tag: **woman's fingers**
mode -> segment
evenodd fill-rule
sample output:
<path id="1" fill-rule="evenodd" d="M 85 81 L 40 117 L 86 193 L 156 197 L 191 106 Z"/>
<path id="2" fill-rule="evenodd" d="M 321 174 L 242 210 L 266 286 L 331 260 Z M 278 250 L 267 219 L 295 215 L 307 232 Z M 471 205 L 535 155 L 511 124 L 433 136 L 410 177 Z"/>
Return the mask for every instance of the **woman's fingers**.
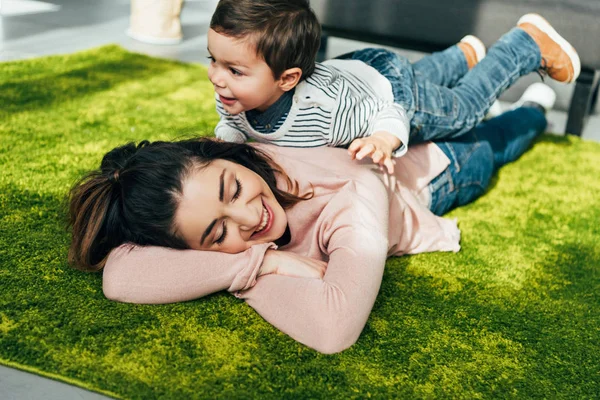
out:
<path id="1" fill-rule="evenodd" d="M 327 265 L 328 264 L 322 261 L 319 261 L 317 267 L 316 265 L 316 269 L 318 273 L 316 277 L 318 278 L 322 278 L 324 276 L 326 269 Z"/>
<path id="2" fill-rule="evenodd" d="M 317 278 L 321 279 L 324 275 L 326 267 L 327 264 L 321 261 L 317 260 L 310 260 L 312 261 L 311 268 L 311 272 L 309 273 L 310 277 Z"/>
<path id="3" fill-rule="evenodd" d="M 298 254 L 279 250 L 274 250 L 277 254 L 277 268 L 271 273 L 288 276 L 303 278 L 316 278 L 321 279 L 324 275 L 327 265 L 325 262 Z"/>

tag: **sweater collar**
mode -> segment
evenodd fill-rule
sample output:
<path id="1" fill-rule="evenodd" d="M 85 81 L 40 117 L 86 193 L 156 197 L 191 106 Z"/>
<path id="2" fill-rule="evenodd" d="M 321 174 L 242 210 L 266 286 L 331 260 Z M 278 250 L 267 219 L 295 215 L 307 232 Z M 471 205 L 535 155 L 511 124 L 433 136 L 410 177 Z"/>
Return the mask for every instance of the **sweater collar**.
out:
<path id="1" fill-rule="evenodd" d="M 261 128 L 268 132 L 272 131 L 280 120 L 285 117 L 291 108 L 292 105 L 295 88 L 291 90 L 283 93 L 277 101 L 271 105 L 268 109 L 263 112 L 261 112 L 255 109 L 246 112 L 246 116 L 252 127 L 256 129 Z"/>

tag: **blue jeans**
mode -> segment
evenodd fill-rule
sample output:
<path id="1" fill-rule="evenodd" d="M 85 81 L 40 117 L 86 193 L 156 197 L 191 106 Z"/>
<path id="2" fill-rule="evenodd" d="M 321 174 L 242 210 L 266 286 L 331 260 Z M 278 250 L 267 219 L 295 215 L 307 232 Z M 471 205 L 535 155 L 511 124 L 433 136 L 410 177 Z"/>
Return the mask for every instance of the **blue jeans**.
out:
<path id="1" fill-rule="evenodd" d="M 482 120 L 497 97 L 520 77 L 540 68 L 541 56 L 539 48 L 533 39 L 521 29 L 514 28 L 500 38 L 496 44 L 490 48 L 485 58 L 469 71 L 463 52 L 455 45 L 446 50 L 425 57 L 412 65 L 406 58 L 384 49 L 368 49 L 360 50 L 338 57 L 360 60 L 375 68 L 391 82 L 394 97 L 394 101 L 404 107 L 410 120 L 410 143 L 415 143 L 439 139 L 457 137 L 470 131 Z"/>
<path id="2" fill-rule="evenodd" d="M 452 163 L 428 185 L 431 195 L 430 210 L 437 215 L 442 215 L 454 208 L 469 203 L 483 194 L 486 190 L 494 173 L 502 166 L 519 158 L 530 146 L 532 142 L 546 127 L 546 119 L 543 113 L 536 108 L 521 107 L 479 124 L 474 129 L 458 138 L 435 142 L 448 157 Z"/>

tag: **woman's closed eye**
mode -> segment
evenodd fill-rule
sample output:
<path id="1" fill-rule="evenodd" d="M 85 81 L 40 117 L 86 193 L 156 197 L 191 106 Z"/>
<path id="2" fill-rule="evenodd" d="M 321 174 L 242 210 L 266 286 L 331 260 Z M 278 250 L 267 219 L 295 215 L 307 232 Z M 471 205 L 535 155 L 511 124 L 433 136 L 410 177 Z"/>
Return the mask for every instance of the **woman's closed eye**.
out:
<path id="1" fill-rule="evenodd" d="M 232 202 L 233 201 L 237 200 L 240 196 L 242 192 L 242 186 L 241 181 L 237 178 L 235 178 L 236 184 L 236 190 L 232 198 Z"/>
<path id="2" fill-rule="evenodd" d="M 225 221 L 223 221 L 222 226 L 222 231 L 220 236 L 216 239 L 214 243 L 218 245 L 222 244 L 224 241 L 226 237 L 227 233 L 227 227 L 225 223 Z"/>
<path id="3" fill-rule="evenodd" d="M 222 244 L 226 238 L 227 234 L 227 226 L 225 221 L 223 221 L 221 234 L 215 239 L 214 243 L 218 245 Z M 237 178 L 235 178 L 236 185 L 236 189 L 234 194 L 232 197 L 232 202 L 238 199 L 240 196 L 242 192 L 242 186 L 241 181 Z"/>
<path id="4" fill-rule="evenodd" d="M 239 76 L 243 75 L 242 72 L 234 68 L 229 68 L 231 73 L 235 76 Z"/>

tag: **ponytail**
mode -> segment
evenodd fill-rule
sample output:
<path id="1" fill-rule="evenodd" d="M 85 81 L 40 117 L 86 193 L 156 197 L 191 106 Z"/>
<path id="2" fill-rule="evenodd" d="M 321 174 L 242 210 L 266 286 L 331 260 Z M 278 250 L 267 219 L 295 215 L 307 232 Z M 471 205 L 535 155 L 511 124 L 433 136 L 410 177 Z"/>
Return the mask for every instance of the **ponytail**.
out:
<path id="1" fill-rule="evenodd" d="M 99 271 L 103 268 L 110 251 L 130 239 L 122 213 L 122 194 L 120 176 L 128 162 L 136 153 L 140 149 L 148 145 L 149 141 L 143 141 L 137 146 L 132 143 L 114 149 L 105 155 L 101 164 L 100 171 L 92 171 L 77 182 L 70 191 L 69 202 L 69 219 L 68 224 L 72 232 L 72 239 L 68 254 L 68 260 L 71 265 L 80 270 L 91 272 Z"/>
<path id="2" fill-rule="evenodd" d="M 113 215 L 118 212 L 118 189 L 109 177 L 95 170 L 82 178 L 70 192 L 69 211 L 69 225 L 72 231 L 72 239 L 68 255 L 69 263 L 75 267 L 84 271 L 94 272 L 103 268 L 109 251 L 115 246 L 108 243 L 109 241 L 115 243 L 120 235 L 118 231 L 118 219 Z M 108 224 L 109 220 L 113 222 Z"/>

